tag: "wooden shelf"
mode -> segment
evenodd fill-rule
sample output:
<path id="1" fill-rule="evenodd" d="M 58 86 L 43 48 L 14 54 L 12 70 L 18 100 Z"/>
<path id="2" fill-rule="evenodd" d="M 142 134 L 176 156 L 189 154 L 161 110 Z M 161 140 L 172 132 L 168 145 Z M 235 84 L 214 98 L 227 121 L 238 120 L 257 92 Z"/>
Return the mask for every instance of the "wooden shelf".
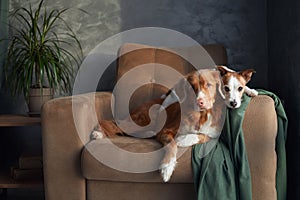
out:
<path id="1" fill-rule="evenodd" d="M 24 126 L 29 126 L 40 125 L 41 123 L 41 118 L 39 117 L 33 117 L 22 115 L 0 115 L 0 127 L 7 127 Z"/>
<path id="2" fill-rule="evenodd" d="M 0 188 L 8 188 L 6 189 L 13 188 L 43 188 L 43 180 L 15 180 L 11 178 L 9 170 L 1 169 L 0 172 Z"/>
<path id="3" fill-rule="evenodd" d="M 43 188 L 43 180 L 15 180 L 11 178 L 10 171 L 7 167 L 3 169 L 3 166 L 1 166 L 0 171 L 0 188 L 4 189 L 15 188 Z M 7 127 L 28 126 L 36 126 L 41 125 L 41 118 L 39 117 L 32 117 L 24 115 L 16 115 L 10 114 L 12 115 L 6 115 L 0 114 L 0 127 Z"/>

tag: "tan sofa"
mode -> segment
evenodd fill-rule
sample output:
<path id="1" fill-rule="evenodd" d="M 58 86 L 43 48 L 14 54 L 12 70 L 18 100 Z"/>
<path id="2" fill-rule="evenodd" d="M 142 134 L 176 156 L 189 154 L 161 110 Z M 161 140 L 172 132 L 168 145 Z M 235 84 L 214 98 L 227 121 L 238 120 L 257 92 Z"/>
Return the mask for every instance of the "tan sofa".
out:
<path id="1" fill-rule="evenodd" d="M 111 102 L 112 94 L 108 92 L 96 92 L 54 99 L 48 102 L 43 106 L 42 119 L 45 195 L 47 200 L 95 200 L 103 199 L 107 200 L 114 199 L 150 199 L 195 199 L 191 166 L 191 148 L 187 149 L 179 159 L 176 169 L 169 183 L 163 183 L 158 171 L 154 171 L 146 173 L 129 173 L 110 168 L 95 158 L 95 153 L 100 152 L 108 158 L 113 158 L 110 145 L 102 140 L 90 141 L 90 134 L 98 120 L 91 113 L 96 112 L 97 118 L 106 119 L 112 119 Z M 252 99 L 246 111 L 243 126 L 252 179 L 253 199 L 257 200 L 276 199 L 275 177 L 276 171 L 276 162 L 275 141 L 277 129 L 276 115 L 273 101 L 270 97 L 261 95 Z M 175 54 L 151 47 L 147 47 L 123 55 L 118 59 L 117 74 L 118 78 L 134 67 L 146 63 L 161 63 L 173 67 L 183 74 L 190 70 L 190 66 Z M 128 151 L 137 152 L 149 152 L 162 148 L 154 139 L 140 139 L 128 137 L 117 137 L 112 140 L 115 145 Z M 135 92 L 131 102 L 131 109 L 142 102 L 162 94 L 167 89 L 152 83 Z M 209 45 L 204 47 L 212 57 L 216 64 L 227 64 L 226 50 L 220 45 Z M 134 44 L 126 44 L 121 48 L 120 52 L 142 46 Z M 160 75 L 156 72 L 141 75 L 148 79 L 154 80 Z M 128 158 L 118 155 L 118 162 L 123 163 L 128 163 Z M 125 106 L 115 98 L 116 109 Z M 151 161 L 154 166 L 159 165 L 160 157 Z M 138 166 L 143 166 L 143 163 L 137 163 Z M 74 115 L 74 108 L 77 110 Z"/>

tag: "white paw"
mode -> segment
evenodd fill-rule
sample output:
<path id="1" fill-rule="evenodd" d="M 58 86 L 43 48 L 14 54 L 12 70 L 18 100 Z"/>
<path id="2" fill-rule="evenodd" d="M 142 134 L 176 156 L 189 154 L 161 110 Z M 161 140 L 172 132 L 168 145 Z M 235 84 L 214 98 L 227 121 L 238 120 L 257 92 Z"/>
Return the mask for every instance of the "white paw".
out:
<path id="1" fill-rule="evenodd" d="M 199 139 L 198 135 L 194 134 L 186 134 L 184 135 L 180 135 L 175 139 L 177 146 L 182 147 L 188 147 L 193 145 L 199 143 L 200 140 Z"/>
<path id="2" fill-rule="evenodd" d="M 170 162 L 169 163 L 165 163 L 161 164 L 160 168 L 159 168 L 161 176 L 162 176 L 164 182 L 168 182 L 170 179 L 172 175 L 175 168 L 177 161 L 176 163 L 176 158 L 172 158 Z"/>
<path id="3" fill-rule="evenodd" d="M 101 131 L 97 130 L 93 130 L 91 134 L 91 138 L 96 140 L 97 139 L 103 139 L 104 137 L 104 135 Z"/>
<path id="4" fill-rule="evenodd" d="M 251 97 L 254 97 L 258 95 L 258 92 L 254 89 L 250 89 L 250 87 L 247 91 L 246 89 L 246 94 Z"/>

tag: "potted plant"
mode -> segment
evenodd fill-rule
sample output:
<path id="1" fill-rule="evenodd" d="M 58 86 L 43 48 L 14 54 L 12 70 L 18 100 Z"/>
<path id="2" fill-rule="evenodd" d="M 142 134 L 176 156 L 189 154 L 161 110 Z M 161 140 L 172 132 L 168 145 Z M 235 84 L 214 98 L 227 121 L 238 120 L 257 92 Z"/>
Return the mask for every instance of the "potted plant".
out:
<path id="1" fill-rule="evenodd" d="M 23 93 L 25 99 L 29 101 L 29 112 L 39 112 L 41 105 L 53 95 L 53 89 L 67 93 L 71 91 L 75 71 L 80 66 L 82 59 L 82 50 L 81 45 L 74 32 L 61 16 L 69 9 L 55 9 L 47 10 L 43 4 L 45 0 L 41 0 L 35 11 L 29 3 L 29 8 L 25 7 L 21 7 L 15 10 L 10 16 L 10 29 L 12 33 L 9 39 L 6 61 L 4 67 L 4 71 L 6 84 L 11 90 L 13 95 Z M 30 95 L 33 95 L 34 100 L 38 105 L 33 106 Z M 44 98 L 41 94 L 46 93 Z"/>

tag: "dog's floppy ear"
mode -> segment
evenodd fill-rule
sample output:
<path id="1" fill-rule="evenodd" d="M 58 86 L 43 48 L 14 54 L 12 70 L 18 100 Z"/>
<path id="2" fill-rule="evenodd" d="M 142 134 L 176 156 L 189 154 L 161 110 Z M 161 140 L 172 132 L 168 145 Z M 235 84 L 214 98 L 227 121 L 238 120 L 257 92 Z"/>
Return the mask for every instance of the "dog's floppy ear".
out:
<path id="1" fill-rule="evenodd" d="M 216 70 L 212 71 L 212 74 L 216 82 L 219 83 L 221 80 L 221 76 L 220 78 L 221 72 L 219 71 L 214 71 Z"/>
<path id="2" fill-rule="evenodd" d="M 225 99 L 225 95 L 223 93 L 222 89 L 223 83 L 221 79 L 221 76 L 223 76 L 221 71 L 222 70 L 224 70 L 222 69 L 226 70 L 226 74 L 228 72 L 227 70 L 223 68 L 224 66 L 217 66 L 217 69 L 220 71 L 216 71 L 213 73 L 213 75 L 217 83 L 218 91 L 222 98 Z M 218 68 L 219 67 L 220 67 L 221 70 Z"/>
<path id="3" fill-rule="evenodd" d="M 172 92 L 177 95 L 175 96 L 178 98 L 178 102 L 183 103 L 181 102 L 185 101 L 188 95 L 189 90 L 192 91 L 194 91 L 190 88 L 192 88 L 190 84 L 189 85 L 188 77 L 186 77 L 182 79 L 172 88 Z"/>
<path id="4" fill-rule="evenodd" d="M 221 76 L 222 76 L 226 75 L 229 71 L 227 67 L 225 66 L 216 66 L 216 69 L 219 70 Z"/>
<path id="5" fill-rule="evenodd" d="M 187 87 L 190 87 L 187 80 L 184 78 L 179 81 L 179 82 L 174 85 L 172 89 L 169 90 L 167 94 L 162 96 L 163 99 L 164 97 L 164 100 L 161 106 L 161 109 L 159 110 L 167 108 L 170 105 L 176 102 L 181 103 L 186 100 L 187 96 Z"/>
<path id="6" fill-rule="evenodd" d="M 253 74 L 254 72 L 255 74 L 255 70 L 253 69 L 247 69 L 239 72 L 239 74 L 247 81 L 245 82 L 249 82 Z"/>

